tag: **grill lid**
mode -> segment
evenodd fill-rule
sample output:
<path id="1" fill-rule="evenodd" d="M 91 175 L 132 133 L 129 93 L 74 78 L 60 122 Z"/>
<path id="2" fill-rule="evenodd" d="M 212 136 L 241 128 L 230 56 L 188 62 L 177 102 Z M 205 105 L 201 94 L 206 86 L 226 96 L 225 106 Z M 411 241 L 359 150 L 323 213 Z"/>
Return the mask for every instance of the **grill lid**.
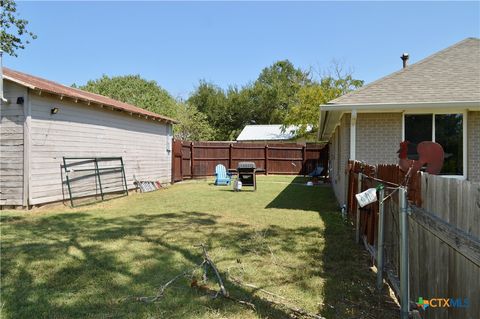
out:
<path id="1" fill-rule="evenodd" d="M 256 166 L 254 162 L 239 162 L 237 168 L 238 169 L 256 169 Z"/>

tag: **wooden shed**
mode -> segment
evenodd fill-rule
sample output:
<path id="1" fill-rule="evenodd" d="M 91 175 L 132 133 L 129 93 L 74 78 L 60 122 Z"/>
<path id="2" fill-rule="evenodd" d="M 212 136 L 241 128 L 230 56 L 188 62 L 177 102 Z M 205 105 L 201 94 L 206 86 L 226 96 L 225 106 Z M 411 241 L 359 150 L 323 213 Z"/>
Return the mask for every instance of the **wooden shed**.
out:
<path id="1" fill-rule="evenodd" d="M 167 183 L 171 181 L 171 165 L 172 126 L 174 120 L 146 110 L 99 95 L 64 86 L 54 82 L 3 67 L 3 82 L 4 96 L 7 101 L 2 101 L 0 112 L 0 206 L 26 206 L 64 200 L 64 183 L 62 173 L 63 157 L 122 157 L 124 163 L 127 188 L 134 188 L 134 177 L 140 180 L 149 180 Z"/>

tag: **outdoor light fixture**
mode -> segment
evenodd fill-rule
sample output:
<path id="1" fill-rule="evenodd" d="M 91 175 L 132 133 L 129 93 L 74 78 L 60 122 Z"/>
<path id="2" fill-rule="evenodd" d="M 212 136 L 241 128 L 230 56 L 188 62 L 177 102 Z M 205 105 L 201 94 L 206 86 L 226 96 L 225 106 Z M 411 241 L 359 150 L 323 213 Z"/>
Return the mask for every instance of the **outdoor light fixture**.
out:
<path id="1" fill-rule="evenodd" d="M 56 107 L 55 107 L 51 109 L 51 114 L 53 115 L 58 113 L 59 109 Z"/>
<path id="2" fill-rule="evenodd" d="M 24 98 L 22 97 L 18 97 L 17 100 L 16 104 L 23 105 L 24 103 Z"/>

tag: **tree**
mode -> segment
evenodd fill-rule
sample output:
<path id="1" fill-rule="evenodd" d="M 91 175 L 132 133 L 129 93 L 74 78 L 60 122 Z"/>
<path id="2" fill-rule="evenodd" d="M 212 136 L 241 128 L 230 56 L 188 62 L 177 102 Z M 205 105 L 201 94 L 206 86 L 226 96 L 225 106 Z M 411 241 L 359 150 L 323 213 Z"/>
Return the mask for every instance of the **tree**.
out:
<path id="1" fill-rule="evenodd" d="M 176 100 L 165 90 L 158 85 L 155 81 L 149 81 L 142 78 L 138 75 L 133 75 L 110 77 L 104 75 L 100 79 L 88 81 L 86 85 L 80 86 L 80 89 L 99 94 L 127 103 L 146 109 L 150 111 L 177 119 L 180 123 L 174 126 L 174 136 L 179 139 L 200 140 L 206 140 L 214 138 L 215 132 L 207 120 L 206 116 L 202 113 L 198 111 L 196 107 Z M 74 83 L 73 87 L 77 87 Z"/>
<path id="2" fill-rule="evenodd" d="M 303 70 L 294 66 L 289 60 L 282 60 L 274 63 L 270 66 L 263 69 L 255 82 L 251 91 L 251 100 L 256 104 L 255 122 L 259 124 L 278 124 L 283 122 L 288 110 L 295 101 L 295 97 L 301 87 L 311 83 L 309 72 Z"/>
<path id="3" fill-rule="evenodd" d="M 154 81 L 149 81 L 142 78 L 138 75 L 131 75 L 111 77 L 104 75 L 99 79 L 88 81 L 85 85 L 81 86 L 80 89 L 99 94 L 146 109 L 153 112 L 167 116 L 174 117 L 177 113 L 177 102 L 167 91 L 162 88 Z"/>
<path id="4" fill-rule="evenodd" d="M 29 44 L 31 39 L 36 39 L 37 37 L 34 33 L 30 32 L 26 29 L 28 22 L 27 20 L 18 18 L 16 12 L 16 4 L 14 0 L 1 0 L 0 2 L 2 9 L 0 13 L 0 22 L 1 26 L 0 37 L 0 46 L 1 50 L 12 56 L 18 56 L 16 52 L 17 50 L 25 48 L 25 44 Z"/>
<path id="5" fill-rule="evenodd" d="M 326 101 L 324 89 L 317 83 L 300 88 L 296 96 L 296 102 L 292 105 L 284 119 L 282 129 L 285 130 L 289 126 L 296 126 L 297 128 L 295 132 L 297 136 L 305 136 L 309 133 L 316 130 L 319 117 L 319 105 Z"/>
<path id="6" fill-rule="evenodd" d="M 206 141 L 211 140 L 215 138 L 215 130 L 210 126 L 206 116 L 204 113 L 198 111 L 196 107 L 187 103 L 179 103 L 178 111 L 176 117 L 175 117 L 180 123 L 175 126 L 174 135 L 176 139 L 184 140 L 197 141 Z"/>
<path id="7" fill-rule="evenodd" d="M 350 72 L 345 73 L 336 65 L 334 75 L 327 75 L 321 78 L 319 82 L 315 82 L 301 87 L 296 96 L 295 102 L 289 110 L 283 122 L 283 129 L 285 130 L 287 126 L 292 125 L 298 126 L 297 136 L 313 136 L 318 129 L 320 105 L 324 104 L 338 97 L 354 90 L 362 86 L 364 81 L 354 79 Z"/>
<path id="8" fill-rule="evenodd" d="M 215 128 L 215 134 L 214 138 L 217 140 L 224 140 L 228 139 L 230 127 L 230 119 L 226 93 L 220 87 L 202 80 L 196 89 L 187 100 L 187 103 L 195 107 L 199 111 L 205 114 L 207 120 L 210 125 Z"/>

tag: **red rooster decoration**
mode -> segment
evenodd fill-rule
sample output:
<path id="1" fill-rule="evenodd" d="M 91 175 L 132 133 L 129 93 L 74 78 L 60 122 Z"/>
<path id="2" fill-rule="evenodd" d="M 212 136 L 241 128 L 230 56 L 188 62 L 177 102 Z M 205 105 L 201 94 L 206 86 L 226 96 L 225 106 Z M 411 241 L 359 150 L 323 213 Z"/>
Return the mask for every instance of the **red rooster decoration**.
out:
<path id="1" fill-rule="evenodd" d="M 407 172 L 411 169 L 410 175 L 414 173 L 421 169 L 425 164 L 427 173 L 436 175 L 439 174 L 442 168 L 444 159 L 444 153 L 443 149 L 441 145 L 437 143 L 429 141 L 420 142 L 417 146 L 418 160 L 414 160 L 408 159 L 408 145 L 411 143 L 408 141 L 404 141 L 400 143 L 399 156 L 399 166 L 402 171 Z"/>

